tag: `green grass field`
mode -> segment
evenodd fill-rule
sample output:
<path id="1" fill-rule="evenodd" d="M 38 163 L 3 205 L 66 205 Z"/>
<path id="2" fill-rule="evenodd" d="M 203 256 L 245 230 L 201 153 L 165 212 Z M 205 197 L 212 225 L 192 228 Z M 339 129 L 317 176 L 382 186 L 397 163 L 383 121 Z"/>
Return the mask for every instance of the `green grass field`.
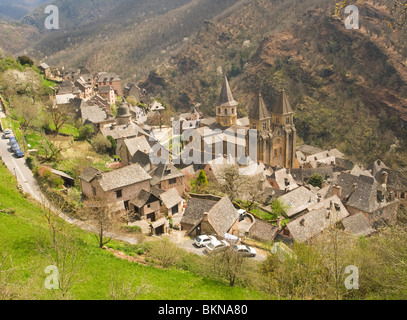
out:
<path id="1" fill-rule="evenodd" d="M 111 253 L 97 248 L 94 236 L 74 227 L 67 227 L 68 233 L 80 243 L 80 255 L 86 260 L 75 280 L 76 284 L 71 293 L 73 299 L 88 299 L 93 300 L 110 299 L 109 288 L 113 274 L 129 281 L 134 278 L 136 284 L 145 278 L 152 287 L 149 293 L 138 296 L 138 299 L 167 299 L 171 300 L 192 299 L 211 299 L 229 300 L 260 299 L 265 298 L 263 294 L 238 287 L 231 288 L 227 284 L 198 277 L 191 272 L 174 269 L 162 269 L 152 266 L 146 266 L 118 259 Z M 0 253 L 4 253 L 11 259 L 16 270 L 13 276 L 13 281 L 29 288 L 29 299 L 54 299 L 54 294 L 45 289 L 44 282 L 47 275 L 44 271 L 45 267 L 51 264 L 47 257 L 39 248 L 39 243 L 50 243 L 50 232 L 41 211 L 39 204 L 27 199 L 17 191 L 15 178 L 4 166 L 0 164 L 0 209 L 7 208 L 15 208 L 15 214 L 0 213 Z M 114 241 L 113 246 L 122 246 L 124 245 Z"/>

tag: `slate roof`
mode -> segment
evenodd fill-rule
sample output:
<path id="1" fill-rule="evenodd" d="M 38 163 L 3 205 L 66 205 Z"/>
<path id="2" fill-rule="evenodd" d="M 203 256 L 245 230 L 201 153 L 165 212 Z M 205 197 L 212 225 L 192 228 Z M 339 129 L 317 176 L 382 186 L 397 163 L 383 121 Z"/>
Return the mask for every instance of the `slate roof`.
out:
<path id="1" fill-rule="evenodd" d="M 102 178 L 99 181 L 100 185 L 104 191 L 108 191 L 117 189 L 132 185 L 138 183 L 151 179 L 151 176 L 146 173 L 138 164 L 134 164 L 109 172 L 102 174 Z"/>
<path id="2" fill-rule="evenodd" d="M 121 81 L 121 80 L 115 73 L 111 73 L 104 72 L 100 73 L 99 72 L 98 82 L 111 81 Z"/>
<path id="3" fill-rule="evenodd" d="M 150 145 L 146 137 L 144 136 L 140 136 L 138 137 L 130 138 L 124 140 L 124 144 L 125 144 L 129 152 L 132 157 L 136 154 L 137 151 L 140 151 L 146 154 L 150 154 L 151 150 L 152 150 Z"/>
<path id="4" fill-rule="evenodd" d="M 276 181 L 277 185 L 278 185 L 279 189 L 284 190 L 286 189 L 291 190 L 298 188 L 298 186 L 293 177 L 290 173 L 287 173 L 287 170 L 283 168 L 283 169 L 278 170 L 274 171 L 274 172 L 271 177 L 272 180 Z M 285 182 L 285 181 L 287 181 L 284 179 L 288 179 L 289 184 L 287 186 Z"/>
<path id="5" fill-rule="evenodd" d="M 301 242 L 305 242 L 318 235 L 329 227 L 334 226 L 338 222 L 349 216 L 349 213 L 343 205 L 338 197 L 334 196 L 320 203 L 314 205 L 311 211 L 288 223 L 287 227 L 295 240 Z M 333 208 L 331 208 L 330 204 L 331 200 L 333 204 Z"/>
<path id="6" fill-rule="evenodd" d="M 234 100 L 228 81 L 227 77 L 225 75 L 225 77 L 221 92 L 220 97 L 218 104 L 218 106 L 224 107 L 228 107 L 237 106 L 238 104 L 238 102 Z"/>
<path id="7" fill-rule="evenodd" d="M 297 183 L 303 183 L 309 180 L 309 179 L 312 175 L 316 173 L 321 174 L 324 178 L 326 180 L 332 179 L 334 178 L 334 174 L 332 166 L 322 166 L 317 168 L 297 169 L 291 169 L 291 174 Z"/>
<path id="8" fill-rule="evenodd" d="M 132 122 L 131 123 L 127 125 L 113 126 L 107 126 L 100 129 L 102 134 L 106 137 L 110 135 L 111 136 L 116 140 L 124 138 L 131 138 L 136 137 L 141 134 L 144 135 L 148 135 L 141 127 L 136 124 Z"/>
<path id="9" fill-rule="evenodd" d="M 191 198 L 188 202 L 183 216 L 181 220 L 181 223 L 189 224 L 191 225 L 195 225 L 201 221 L 202 221 L 205 212 L 209 212 L 214 205 L 218 202 L 204 199 Z"/>
<path id="10" fill-rule="evenodd" d="M 389 187 L 396 190 L 403 191 L 407 191 L 407 173 L 404 173 L 400 171 L 382 168 L 382 169 L 377 172 L 375 178 L 380 184 L 381 180 L 381 176 L 382 172 L 387 172 L 388 174 L 388 187 Z"/>
<path id="11" fill-rule="evenodd" d="M 273 109 L 273 113 L 276 114 L 284 115 L 285 114 L 291 113 L 293 112 L 285 90 L 282 90 Z"/>
<path id="12" fill-rule="evenodd" d="M 269 112 L 268 111 L 261 94 L 260 92 L 256 98 L 255 103 L 251 109 L 250 110 L 249 115 L 249 119 L 260 120 L 268 119 L 271 117 Z"/>
<path id="13" fill-rule="evenodd" d="M 297 146 L 296 150 L 300 151 L 306 156 L 323 152 L 323 150 L 319 148 L 313 146 L 307 145 L 302 145 L 298 147 Z"/>
<path id="14" fill-rule="evenodd" d="M 292 217 L 300 213 L 318 201 L 318 196 L 306 188 L 302 186 L 278 198 L 281 201 L 286 204 L 290 208 L 287 211 L 287 216 L 291 218 Z"/>
<path id="15" fill-rule="evenodd" d="M 80 108 L 81 116 L 82 120 L 88 120 L 94 124 L 98 124 L 110 119 L 110 116 L 108 116 L 105 110 L 96 105 L 85 105 Z"/>
<path id="16" fill-rule="evenodd" d="M 139 150 L 133 155 L 133 156 L 130 162 L 135 164 L 139 164 L 146 172 L 148 172 L 151 166 L 149 153 L 147 154 Z"/>
<path id="17" fill-rule="evenodd" d="M 344 227 L 346 232 L 349 232 L 357 236 L 366 236 L 371 234 L 375 231 L 370 224 L 363 213 L 358 213 L 358 214 L 350 216 L 342 220 L 342 223 Z"/>
<path id="18" fill-rule="evenodd" d="M 153 194 L 143 189 L 143 190 L 140 191 L 136 198 L 131 201 L 130 203 L 134 205 L 135 207 L 140 208 L 144 207 L 147 204 L 153 203 L 154 202 L 159 201 L 159 198 L 157 197 Z"/>
<path id="19" fill-rule="evenodd" d="M 178 192 L 175 188 L 172 188 L 167 191 L 163 193 L 160 195 L 160 199 L 161 199 L 166 208 L 170 209 L 182 202 L 183 200 L 180 196 Z"/>
<path id="20" fill-rule="evenodd" d="M 383 169 L 389 169 L 382 160 L 378 159 L 371 165 L 366 169 L 370 171 L 371 171 L 372 175 L 375 177 L 377 173 Z"/>
<path id="21" fill-rule="evenodd" d="M 89 183 L 96 177 L 96 175 L 99 171 L 99 170 L 92 167 L 88 167 L 81 173 L 79 177 L 80 179 L 85 181 Z"/>
<path id="22" fill-rule="evenodd" d="M 151 185 L 154 186 L 163 181 L 180 177 L 184 177 L 184 174 L 177 169 L 174 165 L 170 163 L 168 164 L 162 164 L 162 163 L 158 165 L 158 167 L 153 171 L 152 176 Z"/>
<path id="23" fill-rule="evenodd" d="M 265 242 L 268 241 L 273 241 L 275 238 L 278 232 L 278 228 L 270 224 L 255 218 L 255 222 L 249 231 L 249 237 Z"/>
<path id="24" fill-rule="evenodd" d="M 237 211 L 228 197 L 224 196 L 210 211 L 208 214 L 208 221 L 212 227 L 218 235 L 223 237 L 230 229 L 239 217 Z"/>
<path id="25" fill-rule="evenodd" d="M 365 175 L 360 175 L 357 181 L 357 187 L 355 191 L 351 194 L 347 202 L 347 205 L 360 210 L 364 212 L 370 213 L 376 211 L 380 206 L 378 200 L 378 190 L 386 191 L 377 183 L 373 177 L 363 176 Z"/>

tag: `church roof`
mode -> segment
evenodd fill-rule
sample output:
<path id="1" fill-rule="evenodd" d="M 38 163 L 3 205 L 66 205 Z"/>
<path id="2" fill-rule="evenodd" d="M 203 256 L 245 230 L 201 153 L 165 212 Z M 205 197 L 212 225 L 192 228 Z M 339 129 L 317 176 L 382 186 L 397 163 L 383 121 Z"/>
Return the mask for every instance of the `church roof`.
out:
<path id="1" fill-rule="evenodd" d="M 269 113 L 262 97 L 261 93 L 259 93 L 254 105 L 251 109 L 249 113 L 249 118 L 252 119 L 257 120 L 261 120 L 265 119 L 270 118 L 270 114 Z"/>
<path id="2" fill-rule="evenodd" d="M 279 98 L 278 98 L 274 108 L 273 113 L 278 114 L 286 114 L 291 113 L 293 112 L 289 101 L 286 94 L 285 90 L 284 90 L 282 91 L 281 92 Z"/>
<path id="3" fill-rule="evenodd" d="M 238 106 L 238 102 L 234 100 L 228 81 L 226 75 L 225 77 L 225 81 L 224 81 L 220 96 L 219 103 L 218 105 L 224 107 Z"/>

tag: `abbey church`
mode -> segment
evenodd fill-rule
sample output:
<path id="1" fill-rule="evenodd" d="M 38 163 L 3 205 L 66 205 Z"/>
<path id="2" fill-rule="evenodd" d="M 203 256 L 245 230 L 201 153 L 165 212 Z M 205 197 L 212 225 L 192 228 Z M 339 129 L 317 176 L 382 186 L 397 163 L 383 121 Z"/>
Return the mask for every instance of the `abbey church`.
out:
<path id="1" fill-rule="evenodd" d="M 297 135 L 294 123 L 294 114 L 285 91 L 281 91 L 276 103 L 272 108 L 271 114 L 266 106 L 261 94 L 259 93 L 253 106 L 249 107 L 249 126 L 243 126 L 238 124 L 238 118 L 237 114 L 238 102 L 234 100 L 227 78 L 225 77 L 219 101 L 216 107 L 216 124 L 224 131 L 229 129 L 234 131 L 239 128 L 257 130 L 257 161 L 274 167 L 295 168 L 299 168 L 299 164 L 296 158 L 296 143 Z"/>

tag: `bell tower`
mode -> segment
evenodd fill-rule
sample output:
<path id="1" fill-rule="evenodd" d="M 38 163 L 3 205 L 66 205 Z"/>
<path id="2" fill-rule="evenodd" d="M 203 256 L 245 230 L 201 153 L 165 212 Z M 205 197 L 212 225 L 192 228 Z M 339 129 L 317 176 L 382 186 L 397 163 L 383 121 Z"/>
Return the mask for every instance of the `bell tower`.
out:
<path id="1" fill-rule="evenodd" d="M 216 121 L 221 127 L 226 128 L 237 124 L 237 110 L 238 102 L 234 100 L 228 81 L 227 77 L 225 75 L 223 86 L 221 92 L 219 101 L 216 107 Z"/>

